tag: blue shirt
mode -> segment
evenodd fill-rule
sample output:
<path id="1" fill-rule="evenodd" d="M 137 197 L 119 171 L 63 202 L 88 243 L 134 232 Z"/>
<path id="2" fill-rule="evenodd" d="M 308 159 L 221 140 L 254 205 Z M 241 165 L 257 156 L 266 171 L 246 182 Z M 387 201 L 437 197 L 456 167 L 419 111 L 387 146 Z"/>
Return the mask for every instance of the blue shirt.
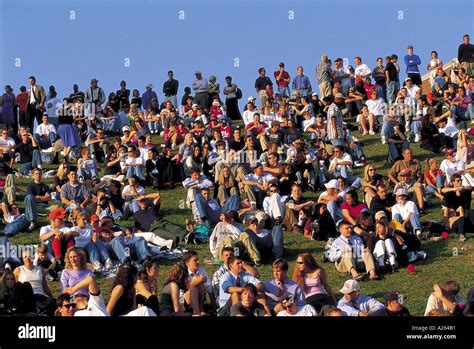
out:
<path id="1" fill-rule="evenodd" d="M 220 307 L 223 307 L 231 297 L 231 294 L 227 292 L 229 287 L 237 287 L 237 277 L 229 271 L 222 276 L 219 283 L 219 298 L 218 302 Z M 241 287 L 245 286 L 246 284 L 250 283 L 256 286 L 262 282 L 247 272 L 241 272 L 239 276 L 240 276 L 240 283 Z"/>
<path id="2" fill-rule="evenodd" d="M 298 75 L 294 77 L 292 84 L 292 88 L 295 90 L 303 90 L 311 89 L 311 84 L 308 77 L 304 75 Z"/>
<path id="3" fill-rule="evenodd" d="M 406 73 L 420 73 L 419 70 L 418 65 L 422 64 L 421 63 L 421 60 L 419 56 L 414 54 L 415 55 L 405 55 L 404 60 L 405 66 L 406 64 Z"/>
<path id="4" fill-rule="evenodd" d="M 279 302 L 275 298 L 281 297 L 280 293 L 280 289 L 276 280 L 275 279 L 271 279 L 264 282 L 265 291 L 267 303 L 272 310 Z M 306 304 L 304 296 L 302 290 L 298 284 L 294 281 L 288 278 L 287 277 L 283 285 L 284 293 L 289 293 L 293 294 L 298 307 L 304 306 Z"/>
<path id="5" fill-rule="evenodd" d="M 345 316 L 358 316 L 360 311 L 368 312 L 372 313 L 380 309 L 384 309 L 384 305 L 375 299 L 369 296 L 364 295 L 360 295 L 356 301 L 352 303 L 344 298 L 340 299 L 338 303 L 338 308 L 342 311 Z"/>
<path id="6" fill-rule="evenodd" d="M 155 91 L 149 91 L 147 90 L 143 93 L 142 98 L 142 106 L 145 111 L 151 106 L 151 100 L 155 98 L 157 99 L 157 95 Z"/>

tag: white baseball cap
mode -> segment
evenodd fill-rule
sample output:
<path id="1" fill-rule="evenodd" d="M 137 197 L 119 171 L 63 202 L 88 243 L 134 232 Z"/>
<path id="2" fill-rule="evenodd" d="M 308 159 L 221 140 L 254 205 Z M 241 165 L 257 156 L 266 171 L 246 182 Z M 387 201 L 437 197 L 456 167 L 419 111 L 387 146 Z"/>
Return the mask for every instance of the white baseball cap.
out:
<path id="1" fill-rule="evenodd" d="M 335 179 L 331 180 L 328 183 L 324 184 L 327 190 L 328 189 L 339 189 L 340 187 L 339 181 Z"/>
<path id="2" fill-rule="evenodd" d="M 351 280 L 348 280 L 344 283 L 343 288 L 340 289 L 339 292 L 344 294 L 348 294 L 354 291 L 359 291 L 360 289 L 360 284 L 355 280 Z"/>

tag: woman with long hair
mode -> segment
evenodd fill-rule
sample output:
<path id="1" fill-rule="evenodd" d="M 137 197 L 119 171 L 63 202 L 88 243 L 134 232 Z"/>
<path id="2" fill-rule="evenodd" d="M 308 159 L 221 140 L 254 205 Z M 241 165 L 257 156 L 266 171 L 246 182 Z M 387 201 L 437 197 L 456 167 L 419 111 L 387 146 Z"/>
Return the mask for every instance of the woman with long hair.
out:
<path id="1" fill-rule="evenodd" d="M 377 183 L 373 180 L 378 177 L 373 178 L 375 177 L 377 169 L 374 164 L 369 164 L 365 166 L 364 171 L 364 175 L 362 181 L 361 180 L 363 191 L 364 189 L 365 196 L 364 196 L 367 206 L 370 206 L 370 203 L 371 199 L 377 195 L 376 193 L 377 189 Z"/>
<path id="2" fill-rule="evenodd" d="M 230 196 L 239 194 L 238 184 L 231 172 L 230 167 L 226 166 L 221 169 L 219 176 L 216 182 L 217 188 L 218 186 L 217 193 L 217 197 L 219 202 L 222 207 Z"/>
<path id="3" fill-rule="evenodd" d="M 434 124 L 433 120 L 433 116 L 431 114 L 427 114 L 422 117 L 421 128 L 420 135 L 421 133 L 421 148 L 436 153 L 441 153 L 442 149 L 447 147 L 452 148 L 453 146 L 452 142 L 444 133 L 440 133 L 438 127 Z"/>
<path id="4" fill-rule="evenodd" d="M 83 280 L 88 276 L 93 274 L 93 268 L 90 264 L 91 269 L 88 268 L 87 259 L 86 254 L 83 249 L 75 247 L 70 247 L 67 251 L 65 255 L 65 267 L 61 274 L 61 288 L 63 291 L 66 289 L 74 286 Z M 88 288 L 83 288 L 79 290 L 74 294 L 84 294 L 88 295 Z"/>
<path id="5" fill-rule="evenodd" d="M 143 263 L 141 268 L 138 273 L 138 278 L 135 284 L 135 288 L 136 296 L 137 303 L 142 304 L 150 308 L 158 315 L 160 310 L 157 294 L 158 296 L 158 284 L 157 280 L 159 272 L 159 268 L 157 263 L 150 258 L 148 256 Z"/>
<path id="6" fill-rule="evenodd" d="M 202 148 L 200 144 L 194 144 L 191 153 L 185 161 L 184 166 L 185 177 L 190 175 L 190 170 L 195 167 L 200 168 L 202 171 L 203 165 L 203 155 Z"/>
<path id="7" fill-rule="evenodd" d="M 137 280 L 137 268 L 132 263 L 132 259 L 127 258 L 119 269 L 113 283 L 110 299 L 106 308 L 108 313 L 112 316 L 120 316 L 128 313 L 136 308 L 136 297 L 135 284 Z"/>
<path id="8" fill-rule="evenodd" d="M 314 208 L 311 217 L 306 221 L 304 229 L 304 236 L 307 237 L 311 236 L 312 240 L 326 241 L 330 238 L 337 238 L 337 229 L 334 220 L 328 210 L 326 204 L 322 203 L 318 203 Z"/>
<path id="9" fill-rule="evenodd" d="M 295 269 L 293 275 L 293 279 L 302 289 L 305 296 L 306 303 L 312 305 L 316 310 L 319 313 L 321 309 L 324 305 L 336 305 L 336 298 L 327 280 L 325 270 L 319 266 L 313 256 L 309 253 L 300 253 L 297 258 Z"/>
<path id="10" fill-rule="evenodd" d="M 162 291 L 160 299 L 160 310 L 161 308 L 160 316 L 191 316 L 192 311 L 190 306 L 185 304 L 184 294 L 188 293 L 188 269 L 184 264 L 181 263 L 174 265 L 169 275 L 165 281 L 163 290 Z"/>
<path id="11" fill-rule="evenodd" d="M 159 182 L 163 189 L 169 189 L 177 185 L 181 185 L 181 184 L 185 177 L 184 171 L 183 164 L 176 160 L 172 155 L 172 149 L 169 147 L 163 147 L 162 154 L 159 158 L 159 176 L 160 174 Z"/>
<path id="12" fill-rule="evenodd" d="M 69 181 L 68 176 L 71 168 L 67 161 L 63 161 L 59 166 L 56 174 L 53 178 L 53 180 L 55 191 L 55 197 L 57 201 L 60 201 L 60 197 L 61 187 Z"/>
<path id="13" fill-rule="evenodd" d="M 346 200 L 341 206 L 343 218 L 352 224 L 352 225 L 356 224 L 356 220 L 363 210 L 368 210 L 367 205 L 363 203 L 358 200 L 357 192 L 354 190 L 350 190 L 345 194 Z"/>
<path id="14" fill-rule="evenodd" d="M 10 303 L 13 291 L 16 283 L 16 279 L 14 274 L 11 270 L 6 270 L 3 275 L 0 284 L 0 304 L 3 305 L 4 310 L 0 310 L 0 314 L 7 313 L 10 307 Z"/>

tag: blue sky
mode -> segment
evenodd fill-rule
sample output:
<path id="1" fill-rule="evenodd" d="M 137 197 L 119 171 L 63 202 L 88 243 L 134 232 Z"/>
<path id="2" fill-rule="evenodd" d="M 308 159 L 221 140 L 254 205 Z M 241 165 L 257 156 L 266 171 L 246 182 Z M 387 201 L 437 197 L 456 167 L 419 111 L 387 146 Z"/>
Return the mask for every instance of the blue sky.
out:
<path id="1" fill-rule="evenodd" d="M 222 87 L 225 75 L 231 75 L 244 92 L 244 96 L 255 95 L 254 83 L 259 67 L 264 66 L 270 76 L 281 60 L 292 77 L 296 74 L 296 67 L 301 63 L 315 88 L 315 67 L 324 53 L 333 59 L 347 57 L 352 65 L 354 56 L 360 56 L 373 69 L 377 57 L 397 53 L 401 58 L 406 52 L 406 46 L 411 43 L 422 60 L 422 74 L 425 70 L 432 49 L 437 50 L 440 57 L 446 62 L 455 57 L 464 33 L 473 33 L 473 1 L 432 1 L 378 1 L 198 1 L 124 0 L 119 1 L 93 0 L 80 1 L 0 0 L 0 85 L 11 84 L 17 94 L 20 85 L 26 85 L 28 75 L 35 75 L 42 86 L 55 85 L 60 97 L 69 94 L 73 83 L 78 83 L 82 91 L 88 87 L 91 78 L 97 78 L 106 92 L 118 90 L 120 80 L 126 80 L 130 89 L 137 88 L 143 92 L 147 83 L 152 82 L 159 93 L 169 69 L 174 70 L 175 76 L 180 82 L 180 96 L 185 86 L 191 86 L 196 68 L 201 70 L 206 78 L 215 74 Z M 15 67 L 17 57 L 21 60 L 21 67 Z M 130 61 L 130 67 L 123 66 L 127 57 Z M 75 20 L 70 19 L 71 11 L 75 11 Z M 184 20 L 179 19 L 180 11 L 184 11 Z M 239 66 L 233 66 L 237 57 Z"/>

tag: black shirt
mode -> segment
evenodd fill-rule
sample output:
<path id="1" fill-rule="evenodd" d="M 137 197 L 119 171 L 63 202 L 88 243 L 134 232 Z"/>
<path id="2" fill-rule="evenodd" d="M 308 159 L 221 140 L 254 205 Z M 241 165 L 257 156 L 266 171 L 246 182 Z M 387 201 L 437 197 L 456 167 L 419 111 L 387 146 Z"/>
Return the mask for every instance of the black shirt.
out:
<path id="1" fill-rule="evenodd" d="M 272 82 L 271 82 L 270 78 L 266 77 L 260 77 L 256 79 L 255 83 L 255 87 L 259 90 L 265 90 L 266 86 L 269 85 L 273 86 Z"/>
<path id="2" fill-rule="evenodd" d="M 22 142 L 19 143 L 14 146 L 14 150 L 20 154 L 20 163 L 23 164 L 27 163 L 32 162 L 33 150 L 38 148 L 39 147 L 34 147 L 31 140 L 29 138 L 26 144 Z"/>
<path id="3" fill-rule="evenodd" d="M 472 190 L 463 190 L 460 196 L 457 196 L 455 191 L 451 192 L 445 193 L 445 201 L 446 207 L 450 208 L 455 210 L 461 206 L 465 209 L 470 209 L 471 203 L 471 196 Z"/>
<path id="4" fill-rule="evenodd" d="M 29 183 L 27 187 L 27 194 L 31 194 L 34 196 L 43 196 L 51 192 L 50 189 L 46 184 L 42 183 L 37 184 L 35 183 Z"/>
<path id="5" fill-rule="evenodd" d="M 394 80 L 392 81 L 398 80 L 398 73 L 395 65 L 391 62 L 389 62 L 386 66 L 385 70 L 389 72 L 388 73 L 390 81 Z"/>
<path id="6" fill-rule="evenodd" d="M 393 312 L 387 309 L 387 307 L 383 307 L 385 308 L 379 309 L 371 314 L 371 316 L 375 316 L 394 317 L 409 317 L 411 316 L 408 310 L 404 307 L 401 308 L 403 309 L 399 312 Z"/>
<path id="7" fill-rule="evenodd" d="M 163 85 L 163 93 L 164 93 L 166 97 L 171 97 L 169 96 L 177 95 L 178 91 L 179 83 L 177 80 L 173 79 L 171 80 L 167 80 Z"/>
<path id="8" fill-rule="evenodd" d="M 370 204 L 370 209 L 373 214 L 377 213 L 379 211 L 384 211 L 386 214 L 388 219 L 392 218 L 391 217 L 391 212 L 386 208 L 391 207 L 395 204 L 395 200 L 392 196 L 388 195 L 386 199 L 382 200 L 377 194 L 372 200 Z"/>
<path id="9" fill-rule="evenodd" d="M 148 207 L 144 210 L 141 209 L 134 213 L 134 218 L 135 222 L 139 228 L 143 231 L 149 231 L 152 224 L 162 218 L 162 216 L 159 211 L 160 211 L 160 204 L 156 205 L 152 205 Z"/>
<path id="10" fill-rule="evenodd" d="M 238 141 L 237 141 L 233 138 L 229 143 L 229 147 L 230 149 L 235 151 L 239 151 L 243 149 L 245 144 L 243 138 L 239 138 L 241 139 Z"/>
<path id="11" fill-rule="evenodd" d="M 458 46 L 458 58 L 459 62 L 474 62 L 474 45 L 469 43 L 470 44 L 464 44 L 464 43 Z"/>

